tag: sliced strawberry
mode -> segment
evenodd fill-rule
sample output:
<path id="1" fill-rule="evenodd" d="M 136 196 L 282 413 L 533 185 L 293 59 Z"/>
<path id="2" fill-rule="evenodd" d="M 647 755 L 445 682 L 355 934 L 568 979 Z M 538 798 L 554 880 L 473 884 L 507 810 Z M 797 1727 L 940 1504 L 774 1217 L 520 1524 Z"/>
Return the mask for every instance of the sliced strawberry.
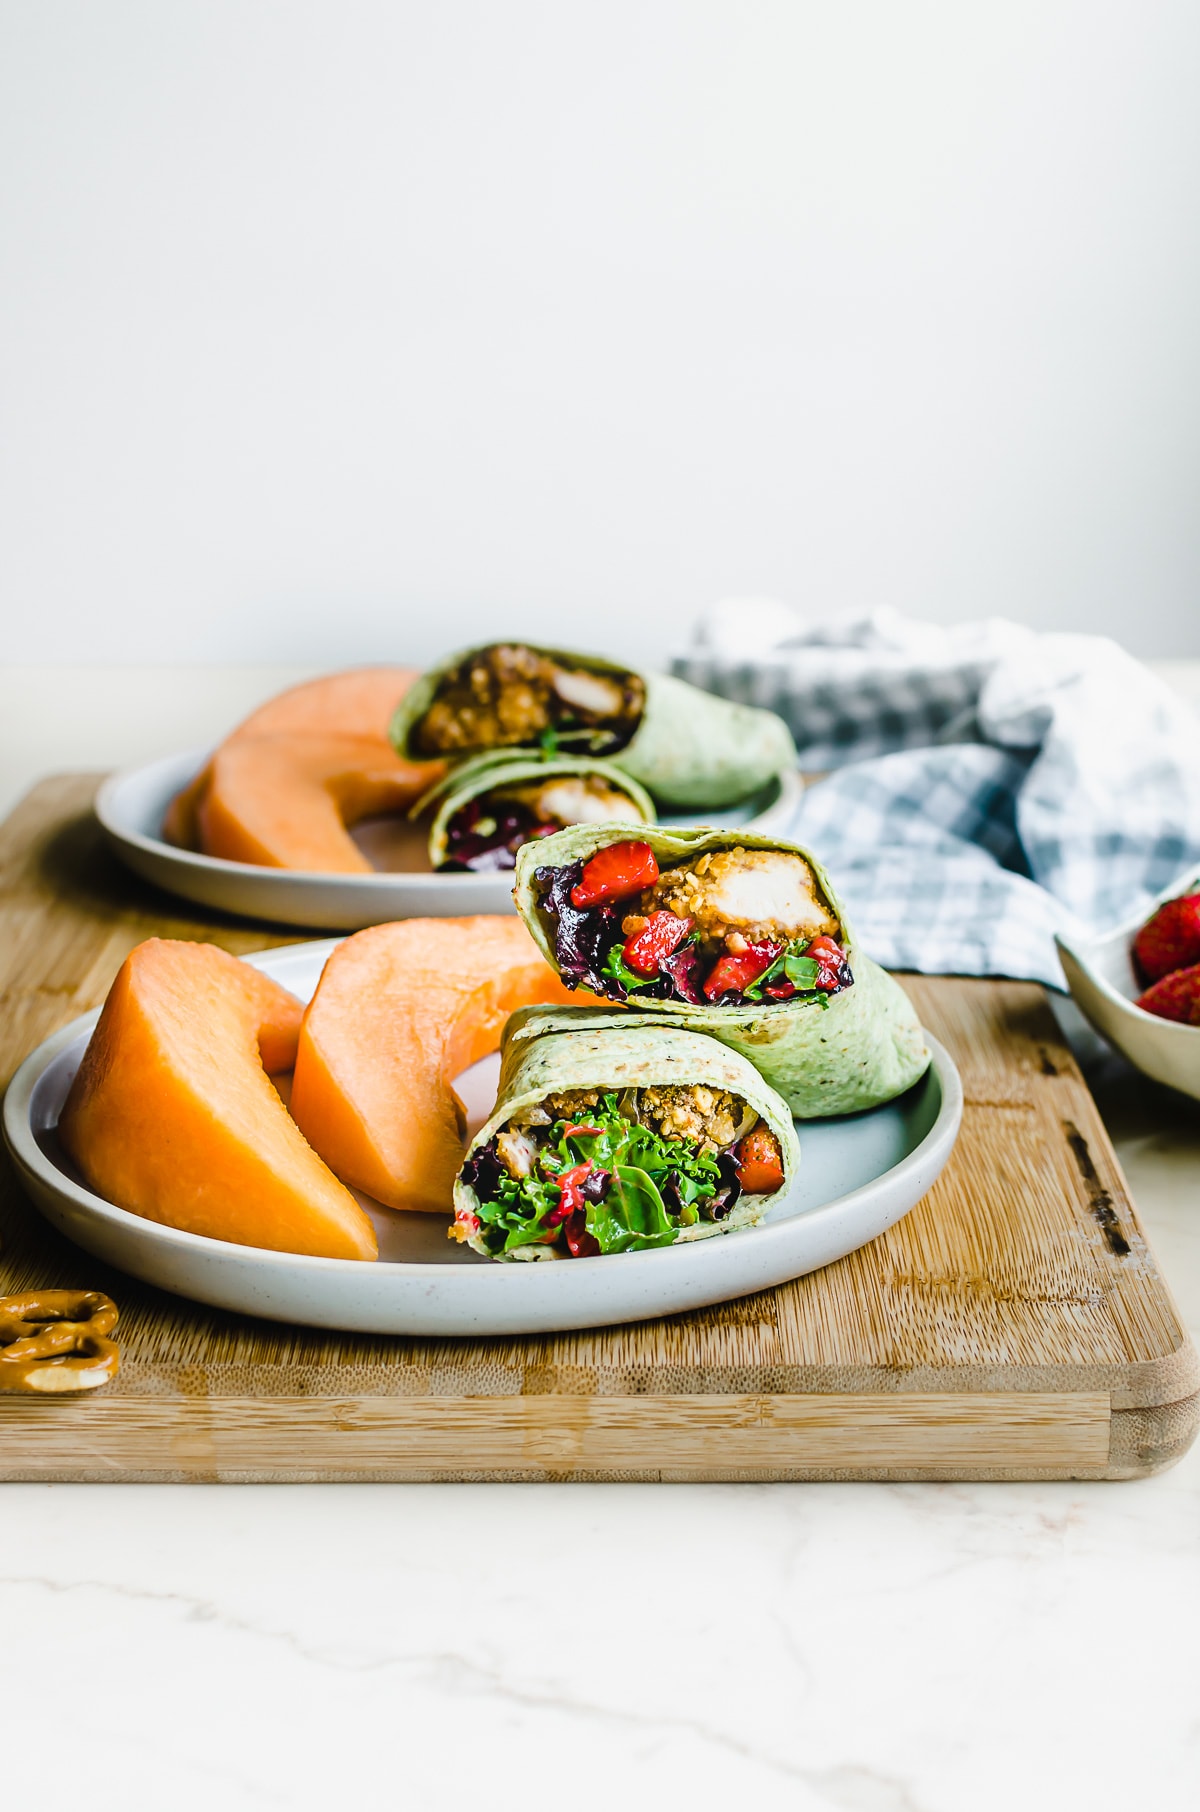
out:
<path id="1" fill-rule="evenodd" d="M 729 992 L 741 992 L 766 971 L 783 951 L 784 944 L 768 941 L 748 946 L 745 952 L 737 955 L 727 954 L 720 957 L 704 983 L 704 993 L 710 1002 Z"/>
<path id="2" fill-rule="evenodd" d="M 1134 941 L 1133 952 L 1138 971 L 1146 982 L 1153 983 L 1168 974 L 1200 963 L 1200 893 L 1194 893 L 1167 902 L 1156 911 L 1138 933 Z"/>
<path id="3" fill-rule="evenodd" d="M 571 902 L 578 909 L 584 909 L 607 901 L 625 899 L 653 885 L 660 875 L 654 853 L 649 844 L 641 841 L 624 841 L 599 850 L 584 867 L 579 881 L 571 890 Z"/>
<path id="4" fill-rule="evenodd" d="M 690 917 L 680 917 L 668 910 L 660 910 L 651 914 L 644 928 L 630 937 L 624 947 L 624 961 L 635 973 L 645 976 L 658 976 L 663 960 L 671 955 L 692 929 L 693 921 Z"/>
<path id="5" fill-rule="evenodd" d="M 734 1155 L 737 1167 L 737 1177 L 743 1191 L 748 1194 L 768 1194 L 776 1192 L 783 1185 L 784 1175 L 781 1150 L 775 1134 L 765 1124 L 761 1123 L 746 1135 L 735 1149 Z"/>
<path id="6" fill-rule="evenodd" d="M 1175 971 L 1156 981 L 1135 1003 L 1145 1011 L 1159 1017 L 1200 1028 L 1200 962 L 1187 968 Z"/>
<path id="7" fill-rule="evenodd" d="M 798 991 L 793 983 L 785 977 L 779 977 L 774 981 L 764 984 L 763 993 L 767 998 L 777 1001 L 785 1001 L 794 998 Z"/>
<path id="8" fill-rule="evenodd" d="M 848 979 L 848 972 L 844 952 L 836 941 L 824 934 L 811 940 L 803 954 L 818 964 L 819 973 L 813 985 L 818 992 L 833 993 Z"/>

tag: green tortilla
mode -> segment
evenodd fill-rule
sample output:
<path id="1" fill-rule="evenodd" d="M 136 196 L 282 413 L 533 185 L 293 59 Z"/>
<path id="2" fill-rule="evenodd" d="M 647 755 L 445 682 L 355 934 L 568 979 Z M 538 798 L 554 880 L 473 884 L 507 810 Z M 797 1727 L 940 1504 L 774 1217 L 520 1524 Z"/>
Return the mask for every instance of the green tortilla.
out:
<path id="1" fill-rule="evenodd" d="M 603 751 L 623 771 L 642 783 L 661 804 L 686 808 L 718 808 L 743 802 L 782 772 L 797 766 L 796 750 L 788 727 L 773 712 L 728 701 L 667 675 L 634 669 L 601 657 L 519 641 L 517 645 L 568 666 L 610 675 L 636 675 L 646 685 L 646 706 L 632 738 L 623 748 Z M 413 731 L 432 703 L 442 680 L 462 663 L 495 645 L 494 641 L 462 651 L 425 672 L 396 707 L 389 733 L 398 754 L 409 759 L 425 759 L 413 753 Z"/>
<path id="2" fill-rule="evenodd" d="M 627 1023 L 645 1026 L 665 1023 L 705 1032 L 746 1056 L 801 1120 L 861 1111 L 893 1098 L 915 1083 L 928 1067 L 929 1055 L 916 1012 L 900 985 L 858 947 L 842 906 L 822 866 L 802 846 L 744 831 L 674 830 L 655 826 L 629 829 L 629 835 L 650 844 L 662 869 L 710 851 L 734 848 L 781 850 L 799 855 L 810 865 L 820 890 L 839 924 L 854 980 L 852 986 L 828 998 L 828 1006 L 815 997 L 769 1005 L 718 1006 L 640 999 L 630 1006 L 599 1002 L 585 990 L 581 1002 L 596 1002 L 595 1011 L 620 1014 Z M 554 921 L 542 910 L 534 878 L 536 868 L 566 866 L 620 839 L 615 826 L 575 826 L 518 851 L 514 900 L 537 943 L 555 969 Z"/>
<path id="3" fill-rule="evenodd" d="M 505 1033 L 497 1104 L 489 1120 L 470 1143 L 469 1158 L 523 1110 L 538 1106 L 548 1094 L 579 1088 L 622 1089 L 655 1085 L 698 1083 L 730 1091 L 753 1108 L 779 1139 L 784 1171 L 784 1188 L 772 1195 L 742 1195 L 724 1222 L 700 1222 L 680 1230 L 676 1244 L 756 1225 L 791 1186 L 800 1162 L 800 1146 L 788 1107 L 747 1060 L 710 1037 L 662 1023 L 634 1030 L 624 1017 L 579 1013 L 573 1008 L 529 1008 L 513 1016 Z M 479 1205 L 474 1189 L 459 1176 L 454 1187 L 455 1211 L 475 1214 Z M 501 1257 L 506 1260 L 555 1258 L 558 1254 L 546 1245 L 529 1245 Z M 479 1233 L 467 1242 L 484 1255 L 491 1257 Z"/>
<path id="4" fill-rule="evenodd" d="M 429 831 L 429 861 L 435 869 L 446 859 L 448 825 L 455 813 L 476 797 L 495 788 L 516 786 L 560 776 L 595 775 L 628 797 L 646 825 L 655 821 L 654 804 L 644 787 L 613 763 L 598 757 L 526 756 L 519 752 L 503 751 L 476 756 L 456 767 L 415 805 L 409 815 L 416 816 L 438 797 L 442 800 Z"/>

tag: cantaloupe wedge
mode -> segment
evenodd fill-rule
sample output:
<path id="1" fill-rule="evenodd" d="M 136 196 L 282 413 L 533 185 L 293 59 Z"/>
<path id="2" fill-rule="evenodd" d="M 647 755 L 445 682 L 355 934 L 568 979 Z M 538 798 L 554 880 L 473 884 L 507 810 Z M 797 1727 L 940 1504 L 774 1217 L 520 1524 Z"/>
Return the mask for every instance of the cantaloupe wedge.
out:
<path id="1" fill-rule="evenodd" d="M 396 705 L 418 676 L 417 669 L 379 666 L 328 674 L 288 689 L 256 708 L 225 740 L 230 741 L 254 737 L 295 734 L 369 736 L 387 742 L 389 722 Z"/>
<path id="2" fill-rule="evenodd" d="M 372 927 L 347 939 L 329 959 L 303 1021 L 292 1087 L 291 1112 L 312 1146 L 345 1181 L 395 1208 L 450 1213 L 453 1181 L 464 1154 L 464 1113 L 451 1082 L 467 1067 L 498 1048 L 503 1022 L 519 1006 L 541 1002 L 569 1004 L 573 998 L 542 958 L 520 919 L 480 917 L 415 920 Z"/>
<path id="3" fill-rule="evenodd" d="M 328 675 L 292 688 L 263 703 L 232 731 L 220 747 L 273 737 L 320 739 L 351 737 L 375 744 L 372 759 L 392 755 L 387 730 L 395 706 L 417 676 L 414 669 L 402 667 L 372 667 Z M 163 833 L 169 843 L 215 855 L 226 853 L 205 843 L 202 809 L 212 786 L 215 765 L 211 761 L 171 802 L 164 817 Z M 239 771 L 232 796 L 223 801 L 223 808 L 239 821 L 245 812 L 261 816 L 262 801 L 255 793 L 253 780 Z M 392 756 L 391 773 L 404 769 L 415 778 L 399 806 L 378 809 L 406 809 L 419 792 L 439 779 L 442 765 L 400 763 Z M 351 840 L 343 836 L 339 845 L 344 856 Z M 287 861 L 275 865 L 304 867 L 303 863 Z M 259 860 L 253 857 L 233 857 L 240 860 Z"/>
<path id="4" fill-rule="evenodd" d="M 93 1190 L 124 1209 L 176 1228 L 230 1242 L 310 1255 L 367 1260 L 378 1256 L 374 1231 L 362 1208 L 305 1141 L 266 1073 L 287 1070 L 294 1061 L 303 1010 L 298 1001 L 273 981 L 212 945 L 152 939 L 132 951 L 113 984 L 60 1118 L 59 1137 Z"/>
<path id="5" fill-rule="evenodd" d="M 388 745 L 366 738 L 315 736 L 236 740 L 222 747 L 211 761 L 209 784 L 196 812 L 200 846 L 206 854 L 244 863 L 328 873 L 371 873 L 372 865 L 350 838 L 348 827 L 373 814 L 404 811 L 430 782 L 430 766 L 399 759 Z"/>

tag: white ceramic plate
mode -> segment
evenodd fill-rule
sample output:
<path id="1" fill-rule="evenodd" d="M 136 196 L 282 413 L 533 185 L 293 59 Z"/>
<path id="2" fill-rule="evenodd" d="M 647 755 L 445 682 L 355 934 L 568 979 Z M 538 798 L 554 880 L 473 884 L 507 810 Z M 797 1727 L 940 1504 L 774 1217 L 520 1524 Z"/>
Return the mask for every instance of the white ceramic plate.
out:
<path id="1" fill-rule="evenodd" d="M 1115 931 L 1087 941 L 1057 939 L 1059 955 L 1073 999 L 1093 1026 L 1145 1074 L 1200 1099 L 1200 1028 L 1161 1019 L 1138 1008 L 1133 1002 L 1144 990 L 1133 969 L 1132 944 L 1137 931 L 1160 905 L 1200 885 L 1200 870 L 1193 866 L 1160 894 L 1153 904 Z"/>
<path id="2" fill-rule="evenodd" d="M 62 1233 L 106 1262 L 168 1291 L 233 1311 L 285 1321 L 370 1333 L 449 1335 L 518 1334 L 602 1325 L 674 1313 L 764 1289 L 829 1263 L 869 1241 L 903 1216 L 931 1187 L 952 1149 L 962 1114 L 962 1089 L 957 1072 L 945 1049 L 930 1039 L 934 1063 L 924 1079 L 897 1101 L 859 1116 L 801 1125 L 802 1161 L 798 1182 L 758 1228 L 653 1251 L 541 1264 L 499 1264 L 447 1240 L 448 1216 L 397 1212 L 359 1195 L 379 1234 L 379 1264 L 298 1256 L 230 1244 L 164 1227 L 114 1206 L 86 1189 L 57 1142 L 57 1119 L 98 1014 L 91 1012 L 46 1041 L 24 1062 L 7 1091 L 4 1131 L 25 1187 L 41 1211 Z M 309 999 L 335 940 L 293 946 L 246 959 L 303 999 Z M 484 1123 L 494 1100 L 499 1061 L 495 1056 L 471 1068 L 458 1082 L 473 1131 Z"/>
<path id="3" fill-rule="evenodd" d="M 119 858 L 142 877 L 184 898 L 237 915 L 312 928 L 350 930 L 409 917 L 512 913 L 512 875 L 438 874 L 429 867 L 423 832 L 399 818 L 370 820 L 353 831 L 355 841 L 381 872 L 362 875 L 315 873 L 242 864 L 178 849 L 162 839 L 162 822 L 169 801 L 201 770 L 209 752 L 191 751 L 122 771 L 103 783 L 96 798 L 96 815 Z M 804 787 L 798 772 L 788 771 L 740 807 L 714 812 L 664 816 L 663 823 L 703 823 L 784 834 Z"/>

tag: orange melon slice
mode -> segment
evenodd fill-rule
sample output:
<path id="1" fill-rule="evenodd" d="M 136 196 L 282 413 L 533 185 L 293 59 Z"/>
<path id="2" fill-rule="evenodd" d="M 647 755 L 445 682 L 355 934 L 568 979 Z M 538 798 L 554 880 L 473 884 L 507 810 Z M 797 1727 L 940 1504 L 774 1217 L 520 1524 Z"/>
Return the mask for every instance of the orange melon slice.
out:
<path id="1" fill-rule="evenodd" d="M 329 959 L 303 1020 L 292 1087 L 291 1112 L 312 1146 L 345 1181 L 395 1208 L 450 1213 L 454 1178 L 464 1155 L 464 1111 L 451 1083 L 459 1073 L 498 1047 L 505 1019 L 519 1006 L 541 1002 L 569 1004 L 573 998 L 542 958 L 520 919 L 481 916 L 457 919 L 413 920 L 373 927 L 348 938 Z"/>
<path id="2" fill-rule="evenodd" d="M 369 667 L 326 675 L 286 690 L 257 707 L 225 741 L 273 735 L 334 735 L 369 736 L 387 743 L 389 722 L 397 704 L 418 676 L 417 670 L 405 667 Z"/>
<path id="3" fill-rule="evenodd" d="M 294 1061 L 302 1015 L 301 1003 L 271 980 L 212 945 L 152 939 L 132 951 L 113 984 L 60 1118 L 59 1137 L 93 1190 L 123 1208 L 166 1225 L 229 1242 L 310 1255 L 365 1260 L 378 1256 L 374 1231 L 362 1208 L 305 1141 L 266 1073 L 287 1070 Z"/>
<path id="4" fill-rule="evenodd" d="M 392 753 L 386 730 L 396 705 L 418 675 L 407 667 L 371 667 L 323 676 L 290 689 L 265 702 L 232 731 L 221 746 L 223 750 L 234 744 L 270 737 L 335 738 L 348 737 L 369 740 L 385 758 Z M 222 855 L 223 851 L 205 844 L 202 809 L 212 786 L 214 767 L 211 761 L 171 802 L 164 816 L 163 835 L 174 846 Z M 408 765 L 416 777 L 400 807 L 380 809 L 405 809 L 418 793 L 441 777 L 441 764 Z M 232 811 L 238 817 L 242 795 L 235 789 Z M 262 802 L 250 797 L 251 812 L 259 810 Z M 304 866 L 288 861 L 282 866 Z"/>
<path id="5" fill-rule="evenodd" d="M 235 740 L 221 748 L 211 761 L 209 784 L 196 812 L 200 846 L 206 854 L 244 863 L 326 873 L 372 873 L 372 865 L 353 842 L 348 827 L 371 815 L 403 811 L 430 783 L 430 765 L 403 761 L 387 745 L 368 739 L 333 735 Z"/>

